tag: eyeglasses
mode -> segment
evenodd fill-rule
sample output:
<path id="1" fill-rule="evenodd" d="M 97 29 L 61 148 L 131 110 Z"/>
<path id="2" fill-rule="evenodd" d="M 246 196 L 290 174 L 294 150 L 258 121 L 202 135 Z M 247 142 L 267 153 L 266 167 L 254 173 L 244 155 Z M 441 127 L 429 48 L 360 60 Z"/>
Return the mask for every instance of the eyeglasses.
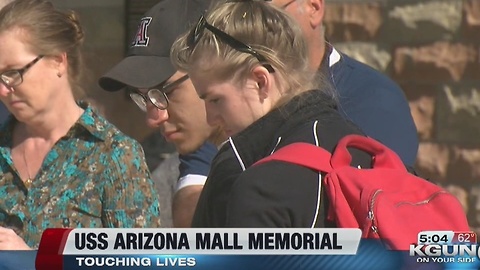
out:
<path id="1" fill-rule="evenodd" d="M 129 94 L 131 98 L 142 111 L 145 112 L 147 111 L 147 102 L 149 101 L 156 107 L 161 110 L 164 110 L 168 108 L 169 102 L 167 95 L 168 94 L 172 93 L 174 88 L 178 86 L 189 78 L 188 73 L 180 78 L 170 83 L 157 86 L 159 88 L 150 88 L 145 95 L 136 89 L 131 89 Z"/>
<path id="2" fill-rule="evenodd" d="M 33 60 L 22 68 L 20 69 L 15 69 L 6 71 L 0 74 L 0 78 L 3 84 L 7 86 L 8 87 L 12 87 L 20 85 L 23 81 L 23 76 L 26 71 L 41 59 L 42 59 L 43 55 L 39 55 Z"/>
<path id="3" fill-rule="evenodd" d="M 236 39 L 228 34 L 208 23 L 203 15 L 202 15 L 199 20 L 195 27 L 191 31 L 187 38 L 187 44 L 192 51 L 203 34 L 205 28 L 210 31 L 224 42 L 234 49 L 241 52 L 250 54 L 256 58 L 269 72 L 269 73 L 273 73 L 274 71 L 273 67 L 269 64 L 266 64 L 267 61 L 265 57 L 256 51 L 250 46 Z"/>

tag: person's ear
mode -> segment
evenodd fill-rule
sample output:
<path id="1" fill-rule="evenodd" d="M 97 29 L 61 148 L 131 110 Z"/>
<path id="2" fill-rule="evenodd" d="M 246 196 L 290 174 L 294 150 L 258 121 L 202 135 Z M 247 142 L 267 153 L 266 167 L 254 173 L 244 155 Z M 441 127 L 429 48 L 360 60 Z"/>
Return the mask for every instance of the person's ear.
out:
<path id="1" fill-rule="evenodd" d="M 259 97 L 263 100 L 269 97 L 270 91 L 271 91 L 272 79 L 271 75 L 265 67 L 261 66 L 256 66 L 252 71 L 252 77 L 254 81 L 255 82 L 259 92 Z"/>
<path id="2" fill-rule="evenodd" d="M 60 78 L 65 75 L 68 67 L 67 55 L 66 52 L 63 52 L 63 53 L 56 55 L 54 55 L 50 57 L 52 60 L 52 67 L 53 67 L 55 71 L 57 76 Z"/>
<path id="3" fill-rule="evenodd" d="M 324 0 L 305 0 L 307 5 L 306 12 L 309 17 L 311 27 L 315 29 L 320 26 L 321 26 L 323 21 L 325 9 Z"/>

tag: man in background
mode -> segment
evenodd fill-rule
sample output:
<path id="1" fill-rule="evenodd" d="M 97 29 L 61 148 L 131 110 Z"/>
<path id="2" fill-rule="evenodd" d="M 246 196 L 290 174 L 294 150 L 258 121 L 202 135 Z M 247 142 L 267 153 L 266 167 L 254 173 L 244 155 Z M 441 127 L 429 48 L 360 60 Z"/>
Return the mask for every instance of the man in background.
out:
<path id="1" fill-rule="evenodd" d="M 370 67 L 351 58 L 345 54 L 335 49 L 325 38 L 323 22 L 325 9 L 325 0 L 272 0 L 273 4 L 283 9 L 293 17 L 300 25 L 308 43 L 311 67 L 328 78 L 337 92 L 339 99 L 339 110 L 342 115 L 356 124 L 369 136 L 383 143 L 396 152 L 407 166 L 412 167 L 415 162 L 419 144 L 416 127 L 413 120 L 408 103 L 401 88 L 385 75 Z"/>

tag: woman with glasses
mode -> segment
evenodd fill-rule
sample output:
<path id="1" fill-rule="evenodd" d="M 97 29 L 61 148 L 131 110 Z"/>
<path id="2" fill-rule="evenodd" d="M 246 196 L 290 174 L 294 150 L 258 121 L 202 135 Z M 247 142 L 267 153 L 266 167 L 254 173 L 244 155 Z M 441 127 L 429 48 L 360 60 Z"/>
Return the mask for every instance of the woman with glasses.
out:
<path id="1" fill-rule="evenodd" d="M 313 73 L 309 70 L 306 43 L 298 26 L 281 10 L 263 1 L 229 1 L 219 4 L 202 16 L 194 28 L 177 40 L 172 49 L 171 58 L 178 68 L 187 72 L 198 94 L 205 102 L 208 124 L 221 126 L 230 137 L 214 159 L 210 173 L 198 203 L 193 222 L 193 227 L 327 227 L 325 218 L 326 200 L 322 194 L 321 179 L 317 172 L 297 165 L 275 161 L 252 166 L 256 162 L 284 146 L 297 142 L 305 142 L 321 146 L 331 151 L 340 138 L 348 134 L 361 134 L 359 129 L 342 118 L 336 110 L 335 95 L 325 80 L 314 86 Z M 353 165 L 369 166 L 370 158 L 358 153 L 353 155 Z"/>
<path id="2" fill-rule="evenodd" d="M 0 98 L 12 115 L 0 129 L 0 250 L 37 248 L 43 231 L 47 228 L 86 227 L 156 227 L 160 225 L 158 198 L 145 163 L 142 149 L 137 142 L 125 135 L 99 115 L 85 102 L 76 102 L 73 93 L 79 89 L 83 69 L 80 50 L 84 35 L 80 24 L 73 12 L 68 13 L 56 10 L 50 2 L 39 0 L 16 0 L 4 7 L 0 13 Z"/>

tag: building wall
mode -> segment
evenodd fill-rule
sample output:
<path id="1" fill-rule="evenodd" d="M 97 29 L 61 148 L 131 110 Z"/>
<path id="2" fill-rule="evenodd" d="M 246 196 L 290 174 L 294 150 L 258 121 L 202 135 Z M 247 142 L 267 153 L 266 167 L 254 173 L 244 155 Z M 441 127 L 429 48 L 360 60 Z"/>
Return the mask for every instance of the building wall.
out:
<path id="1" fill-rule="evenodd" d="M 403 88 L 408 99 L 421 142 L 416 167 L 420 175 L 437 181 L 451 189 L 465 206 L 472 226 L 480 228 L 480 33 L 480 0 L 440 0 L 368 1 L 359 0 L 355 1 L 329 0 L 325 20 L 326 34 L 335 45 L 343 51 L 385 73 L 392 78 Z"/>

